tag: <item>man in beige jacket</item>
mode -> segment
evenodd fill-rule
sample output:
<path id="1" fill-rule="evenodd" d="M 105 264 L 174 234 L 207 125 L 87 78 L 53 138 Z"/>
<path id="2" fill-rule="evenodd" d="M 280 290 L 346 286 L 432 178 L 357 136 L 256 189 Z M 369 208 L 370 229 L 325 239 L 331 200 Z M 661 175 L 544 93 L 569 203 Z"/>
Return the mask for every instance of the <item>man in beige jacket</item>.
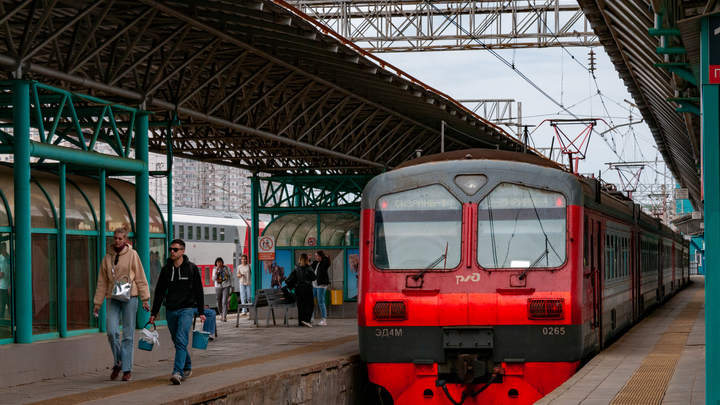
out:
<path id="1" fill-rule="evenodd" d="M 96 318 L 104 299 L 107 299 L 106 327 L 108 339 L 114 359 L 114 363 L 110 378 L 114 380 L 118 377 L 121 370 L 123 371 L 122 381 L 130 381 L 133 362 L 134 344 L 134 334 L 138 304 L 138 295 L 142 302 L 142 306 L 145 311 L 149 311 L 150 290 L 139 256 L 127 242 L 127 229 L 119 228 L 114 231 L 114 242 L 109 251 L 103 259 L 97 281 L 97 287 L 94 299 L 94 314 Z M 132 285 L 130 301 L 124 302 L 111 298 L 115 279 L 119 281 L 126 276 Z M 119 321 L 122 314 L 123 335 L 122 344 L 120 342 Z"/>

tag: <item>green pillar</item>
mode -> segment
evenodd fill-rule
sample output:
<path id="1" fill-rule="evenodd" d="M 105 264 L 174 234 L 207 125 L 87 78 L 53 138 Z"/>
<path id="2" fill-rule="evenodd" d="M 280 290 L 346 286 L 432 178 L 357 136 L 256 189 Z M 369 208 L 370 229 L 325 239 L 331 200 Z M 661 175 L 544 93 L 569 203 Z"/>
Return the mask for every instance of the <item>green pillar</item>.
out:
<path id="1" fill-rule="evenodd" d="M 135 143 L 135 159 L 139 160 L 145 163 L 145 167 L 143 171 L 136 175 L 136 224 L 135 231 L 136 249 L 144 270 L 146 278 L 149 284 L 150 278 L 149 249 L 149 189 L 148 126 L 148 113 L 144 111 L 139 112 L 136 120 Z M 149 313 L 141 309 L 142 302 L 138 302 L 137 328 L 142 328 L 149 320 Z"/>
<path id="2" fill-rule="evenodd" d="M 720 379 L 720 347 L 718 339 L 720 335 L 720 286 L 716 272 L 720 271 L 720 211 L 720 149 L 720 93 L 717 84 L 709 84 L 710 48 L 711 35 L 715 35 L 714 31 L 719 25 L 720 19 L 703 18 L 701 34 L 701 106 L 704 206 L 705 238 L 708 249 L 705 250 L 706 270 L 705 282 L 706 352 L 706 404 L 720 404 L 720 387 L 717 383 Z"/>
<path id="3" fill-rule="evenodd" d="M 106 239 L 106 173 L 104 169 L 99 169 L 99 185 L 100 201 L 99 205 L 100 214 L 98 220 L 98 231 L 99 239 L 98 244 L 99 252 L 97 256 L 98 258 L 98 263 L 97 267 L 99 272 L 102 261 L 107 252 Z M 98 326 L 101 332 L 106 332 L 106 303 L 103 299 L 103 303 L 99 311 L 98 322 Z"/>
<path id="4" fill-rule="evenodd" d="M 258 261 L 258 240 L 259 228 L 258 195 L 260 191 L 259 184 L 259 179 L 256 174 L 253 174 L 251 181 L 251 247 L 251 266 L 254 282 L 254 286 L 251 287 L 253 299 L 255 295 L 255 290 L 260 289 L 262 280 L 262 270 L 259 262 Z"/>
<path id="5" fill-rule="evenodd" d="M 15 235 L 15 251 L 19 253 L 14 255 L 15 269 L 15 317 L 16 331 L 15 337 L 17 343 L 31 343 L 33 318 L 32 307 L 32 254 L 31 223 L 30 154 L 30 117 L 29 82 L 19 80 L 13 82 L 13 125 L 14 147 L 14 191 L 15 219 L 14 229 Z"/>
<path id="6" fill-rule="evenodd" d="M 59 200 L 58 245 L 57 257 L 58 269 L 58 307 L 59 329 L 60 337 L 67 337 L 67 255 L 66 232 L 66 165 L 62 161 L 59 165 Z"/>
<path id="7" fill-rule="evenodd" d="M 167 220 L 166 224 L 168 228 L 166 234 L 166 248 L 169 248 L 171 242 L 174 238 L 173 218 L 172 211 L 173 206 L 172 201 L 172 168 L 173 164 L 172 147 L 172 126 L 178 118 L 175 116 L 172 122 L 168 124 L 166 132 L 167 156 L 167 162 L 166 160 L 167 170 Z"/>

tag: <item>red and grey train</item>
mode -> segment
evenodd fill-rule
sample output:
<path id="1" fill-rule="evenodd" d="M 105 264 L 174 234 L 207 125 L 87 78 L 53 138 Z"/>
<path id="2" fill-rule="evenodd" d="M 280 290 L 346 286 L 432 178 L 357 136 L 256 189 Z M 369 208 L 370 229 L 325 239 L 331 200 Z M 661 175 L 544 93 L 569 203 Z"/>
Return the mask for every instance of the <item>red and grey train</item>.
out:
<path id="1" fill-rule="evenodd" d="M 688 246 L 681 236 L 640 210 L 639 206 L 619 193 L 607 192 L 598 181 L 569 173 L 541 157 L 504 151 L 466 150 L 419 158 L 373 179 L 364 190 L 362 201 L 358 313 L 360 357 L 367 363 L 369 379 L 397 404 L 532 404 L 571 377 L 582 364 L 654 308 L 688 283 Z"/>

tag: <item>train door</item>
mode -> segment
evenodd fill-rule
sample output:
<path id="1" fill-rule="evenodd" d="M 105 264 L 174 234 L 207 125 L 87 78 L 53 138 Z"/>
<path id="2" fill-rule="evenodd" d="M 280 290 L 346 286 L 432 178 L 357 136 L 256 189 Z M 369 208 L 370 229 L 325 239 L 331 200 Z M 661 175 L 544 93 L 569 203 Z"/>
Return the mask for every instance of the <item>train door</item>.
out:
<path id="1" fill-rule="evenodd" d="M 603 282 L 605 276 L 603 271 L 604 265 L 604 245 L 605 239 L 600 221 L 596 221 L 594 229 L 595 239 L 596 259 L 595 280 L 595 310 L 596 328 L 598 335 L 600 350 L 604 350 L 604 343 L 602 327 L 602 314 L 603 302 L 602 298 Z"/>

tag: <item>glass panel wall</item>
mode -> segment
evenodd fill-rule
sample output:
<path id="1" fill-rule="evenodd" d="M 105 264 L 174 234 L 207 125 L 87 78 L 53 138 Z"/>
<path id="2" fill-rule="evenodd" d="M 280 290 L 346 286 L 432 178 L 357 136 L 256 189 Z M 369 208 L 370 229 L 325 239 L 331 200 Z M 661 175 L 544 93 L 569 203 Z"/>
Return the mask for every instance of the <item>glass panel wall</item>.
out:
<path id="1" fill-rule="evenodd" d="M 331 214 L 321 214 L 321 246 L 357 246 L 359 242 L 359 216 L 348 213 L 333 213 Z"/>
<path id="2" fill-rule="evenodd" d="M 3 194 L 8 204 L 10 210 L 10 214 L 14 215 L 14 173 L 13 169 L 8 167 L 9 166 L 0 165 L 0 190 Z"/>
<path id="3" fill-rule="evenodd" d="M 10 233 L 0 233 L 0 339 L 13 338 L 13 325 L 12 320 L 13 316 L 12 299 L 12 269 L 10 255 Z"/>
<path id="4" fill-rule="evenodd" d="M 162 214 L 154 201 L 150 198 L 149 209 L 149 233 L 165 233 L 165 228 L 163 224 Z"/>
<path id="5" fill-rule="evenodd" d="M 54 212 L 49 203 L 45 195 L 38 185 L 34 183 L 30 183 L 31 191 L 31 228 L 49 228 L 54 229 L 56 226 Z"/>
<path id="6" fill-rule="evenodd" d="M 150 279 L 151 305 L 154 303 L 155 287 L 159 278 L 162 267 L 165 265 L 167 258 L 167 250 L 165 247 L 165 239 L 151 238 L 150 241 Z M 157 316 L 157 319 L 162 320 L 166 319 L 165 316 L 165 308 L 163 305 Z"/>
<path id="7" fill-rule="evenodd" d="M 0 199 L 0 227 L 6 227 L 10 226 L 8 213 L 5 205 L 1 198 Z"/>
<path id="8" fill-rule="evenodd" d="M 97 328 L 99 323 L 92 313 L 94 305 L 92 301 L 97 283 L 97 237 L 84 235 L 67 235 L 66 239 L 67 253 L 67 262 L 66 266 L 67 278 L 67 330 L 79 330 Z"/>
<path id="9" fill-rule="evenodd" d="M 32 237 L 32 292 L 33 334 L 44 334 L 58 331 L 58 312 L 57 269 L 57 235 L 51 234 L 42 234 L 34 233 Z"/>

